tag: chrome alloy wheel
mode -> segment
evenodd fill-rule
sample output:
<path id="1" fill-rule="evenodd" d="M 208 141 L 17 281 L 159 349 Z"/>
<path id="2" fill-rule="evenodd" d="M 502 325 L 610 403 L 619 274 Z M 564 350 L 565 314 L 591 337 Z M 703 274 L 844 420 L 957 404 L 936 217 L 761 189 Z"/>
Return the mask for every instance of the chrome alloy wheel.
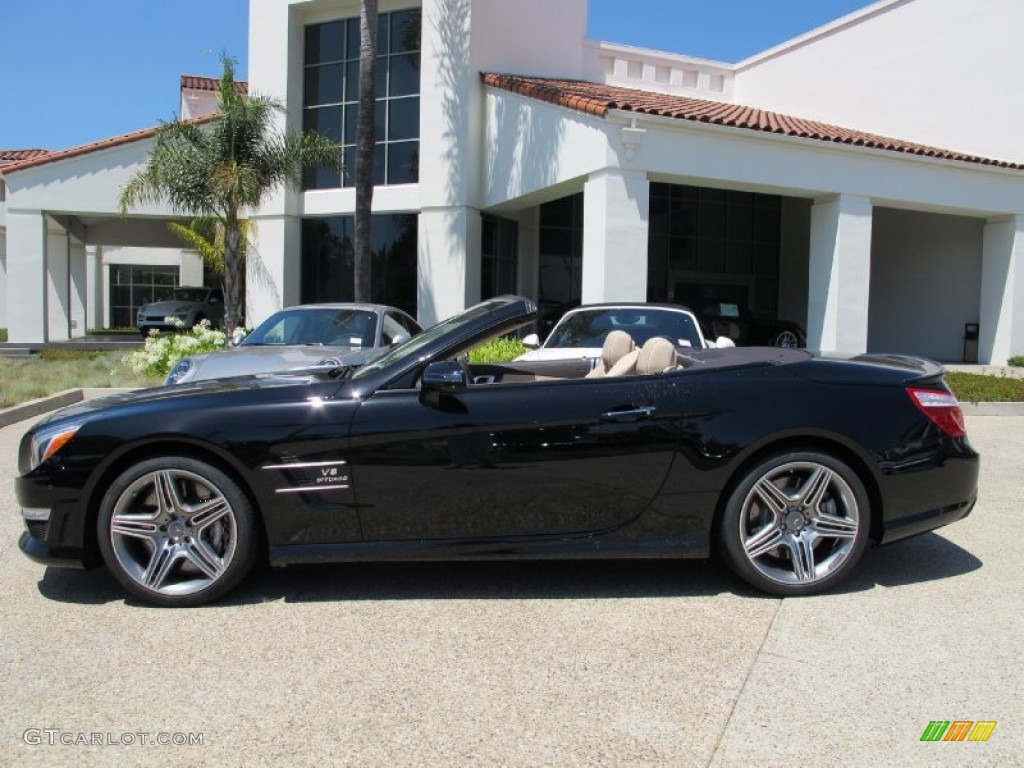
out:
<path id="1" fill-rule="evenodd" d="M 841 568 L 856 550 L 862 525 L 867 525 L 865 509 L 864 519 L 854 490 L 844 477 L 829 467 L 813 461 L 795 461 L 772 467 L 757 479 L 744 497 L 738 519 L 740 544 L 744 555 L 759 575 L 776 584 L 809 586 L 823 580 Z"/>
<path id="2" fill-rule="evenodd" d="M 238 524 L 236 514 L 225 493 L 200 474 L 179 468 L 148 471 L 130 483 L 118 496 L 109 519 L 109 540 L 113 554 L 126 575 L 144 590 L 170 597 L 190 595 L 208 588 L 221 578 L 235 557 L 238 535 Z"/>
<path id="3" fill-rule="evenodd" d="M 775 347 L 794 349 L 801 347 L 801 340 L 796 332 L 792 330 L 782 330 L 774 338 L 773 343 Z"/>

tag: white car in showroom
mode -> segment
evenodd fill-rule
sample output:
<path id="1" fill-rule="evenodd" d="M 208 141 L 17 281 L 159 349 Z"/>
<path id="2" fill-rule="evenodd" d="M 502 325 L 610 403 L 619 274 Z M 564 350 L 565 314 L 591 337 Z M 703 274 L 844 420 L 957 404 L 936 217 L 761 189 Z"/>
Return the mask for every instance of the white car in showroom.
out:
<path id="1" fill-rule="evenodd" d="M 136 325 L 143 337 L 148 337 L 150 330 L 170 331 L 176 330 L 176 326 L 167 320 L 181 321 L 187 330 L 204 320 L 208 320 L 213 327 L 221 327 L 224 314 L 224 304 L 223 293 L 220 288 L 196 287 L 175 287 L 170 296 L 162 300 L 143 305 L 138 309 Z"/>
<path id="2" fill-rule="evenodd" d="M 522 342 L 531 350 L 516 359 L 526 361 L 586 358 L 599 365 L 602 355 L 602 350 L 610 333 L 616 330 L 628 336 L 636 350 L 653 338 L 659 337 L 669 340 L 677 350 L 725 347 L 735 346 L 731 339 L 723 336 L 713 341 L 706 339 L 695 314 L 685 307 L 667 304 L 623 303 L 608 303 L 581 306 L 566 312 L 556 324 L 542 344 L 536 334 L 527 335 Z"/>
<path id="3" fill-rule="evenodd" d="M 271 315 L 242 340 L 221 351 L 185 357 L 174 365 L 165 381 L 167 385 L 180 384 L 196 380 L 285 371 L 316 366 L 356 366 L 381 354 L 388 348 L 420 333 L 421 327 L 411 316 L 399 309 L 386 305 L 354 303 L 322 303 L 288 307 Z"/>

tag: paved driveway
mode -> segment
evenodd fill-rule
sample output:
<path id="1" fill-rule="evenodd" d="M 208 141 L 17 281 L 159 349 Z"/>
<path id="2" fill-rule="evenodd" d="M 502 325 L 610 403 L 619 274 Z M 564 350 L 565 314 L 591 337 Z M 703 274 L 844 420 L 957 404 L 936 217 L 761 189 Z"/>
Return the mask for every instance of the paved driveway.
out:
<path id="1" fill-rule="evenodd" d="M 969 417 L 968 428 L 983 457 L 982 500 L 968 521 L 867 555 L 856 580 L 840 592 L 817 598 L 780 599 L 755 596 L 717 565 L 701 562 L 528 563 L 369 565 L 297 568 L 256 576 L 228 602 L 195 610 L 160 610 L 126 603 L 108 574 L 46 570 L 26 560 L 14 545 L 21 526 L 12 491 L 16 444 L 29 421 L 0 429 L 0 765 L 108 764 L 369 765 L 609 765 L 733 766 L 1024 765 L 1024 578 L 1024 417 Z M 920 738 L 930 720 L 990 720 L 999 723 L 985 743 L 921 743 Z"/>

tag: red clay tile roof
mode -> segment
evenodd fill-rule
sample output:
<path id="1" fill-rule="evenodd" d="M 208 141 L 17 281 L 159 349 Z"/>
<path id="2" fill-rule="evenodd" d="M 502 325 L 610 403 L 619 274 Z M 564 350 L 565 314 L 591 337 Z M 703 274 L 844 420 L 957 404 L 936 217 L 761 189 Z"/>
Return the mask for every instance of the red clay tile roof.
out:
<path id="1" fill-rule="evenodd" d="M 4 175 L 53 162 L 131 143 L 150 138 L 156 134 L 158 126 L 137 131 L 105 139 L 64 150 L 48 152 L 42 155 L 27 158 L 1 167 Z M 190 121 L 199 124 L 203 124 L 213 119 L 214 115 L 208 115 Z"/>
<path id="2" fill-rule="evenodd" d="M 0 165 L 19 162 L 49 154 L 51 150 L 41 149 L 20 149 L 18 150 L 0 150 Z"/>
<path id="3" fill-rule="evenodd" d="M 887 137 L 745 106 L 626 88 L 583 81 L 532 77 L 504 74 L 482 73 L 481 78 L 486 85 L 601 117 L 605 116 L 609 110 L 620 110 L 714 124 L 816 140 L 860 146 L 931 157 L 1013 169 L 1024 168 L 1021 164 L 976 156 Z"/>
<path id="4" fill-rule="evenodd" d="M 214 78 L 202 76 L 186 75 L 182 75 L 180 82 L 180 89 L 186 89 L 216 92 L 219 87 L 220 78 Z M 243 94 L 248 93 L 248 86 L 247 82 L 241 81 L 235 81 L 234 85 L 237 92 Z"/>

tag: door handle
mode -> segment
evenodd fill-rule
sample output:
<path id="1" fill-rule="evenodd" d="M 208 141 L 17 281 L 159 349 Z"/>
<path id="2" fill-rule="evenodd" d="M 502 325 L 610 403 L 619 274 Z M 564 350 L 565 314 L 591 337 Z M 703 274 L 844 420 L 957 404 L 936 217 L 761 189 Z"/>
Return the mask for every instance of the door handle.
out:
<path id="1" fill-rule="evenodd" d="M 611 422 L 631 422 L 638 421 L 649 418 L 655 413 L 656 407 L 652 405 L 633 408 L 621 409 L 615 409 L 602 413 L 600 417 L 602 421 Z"/>

